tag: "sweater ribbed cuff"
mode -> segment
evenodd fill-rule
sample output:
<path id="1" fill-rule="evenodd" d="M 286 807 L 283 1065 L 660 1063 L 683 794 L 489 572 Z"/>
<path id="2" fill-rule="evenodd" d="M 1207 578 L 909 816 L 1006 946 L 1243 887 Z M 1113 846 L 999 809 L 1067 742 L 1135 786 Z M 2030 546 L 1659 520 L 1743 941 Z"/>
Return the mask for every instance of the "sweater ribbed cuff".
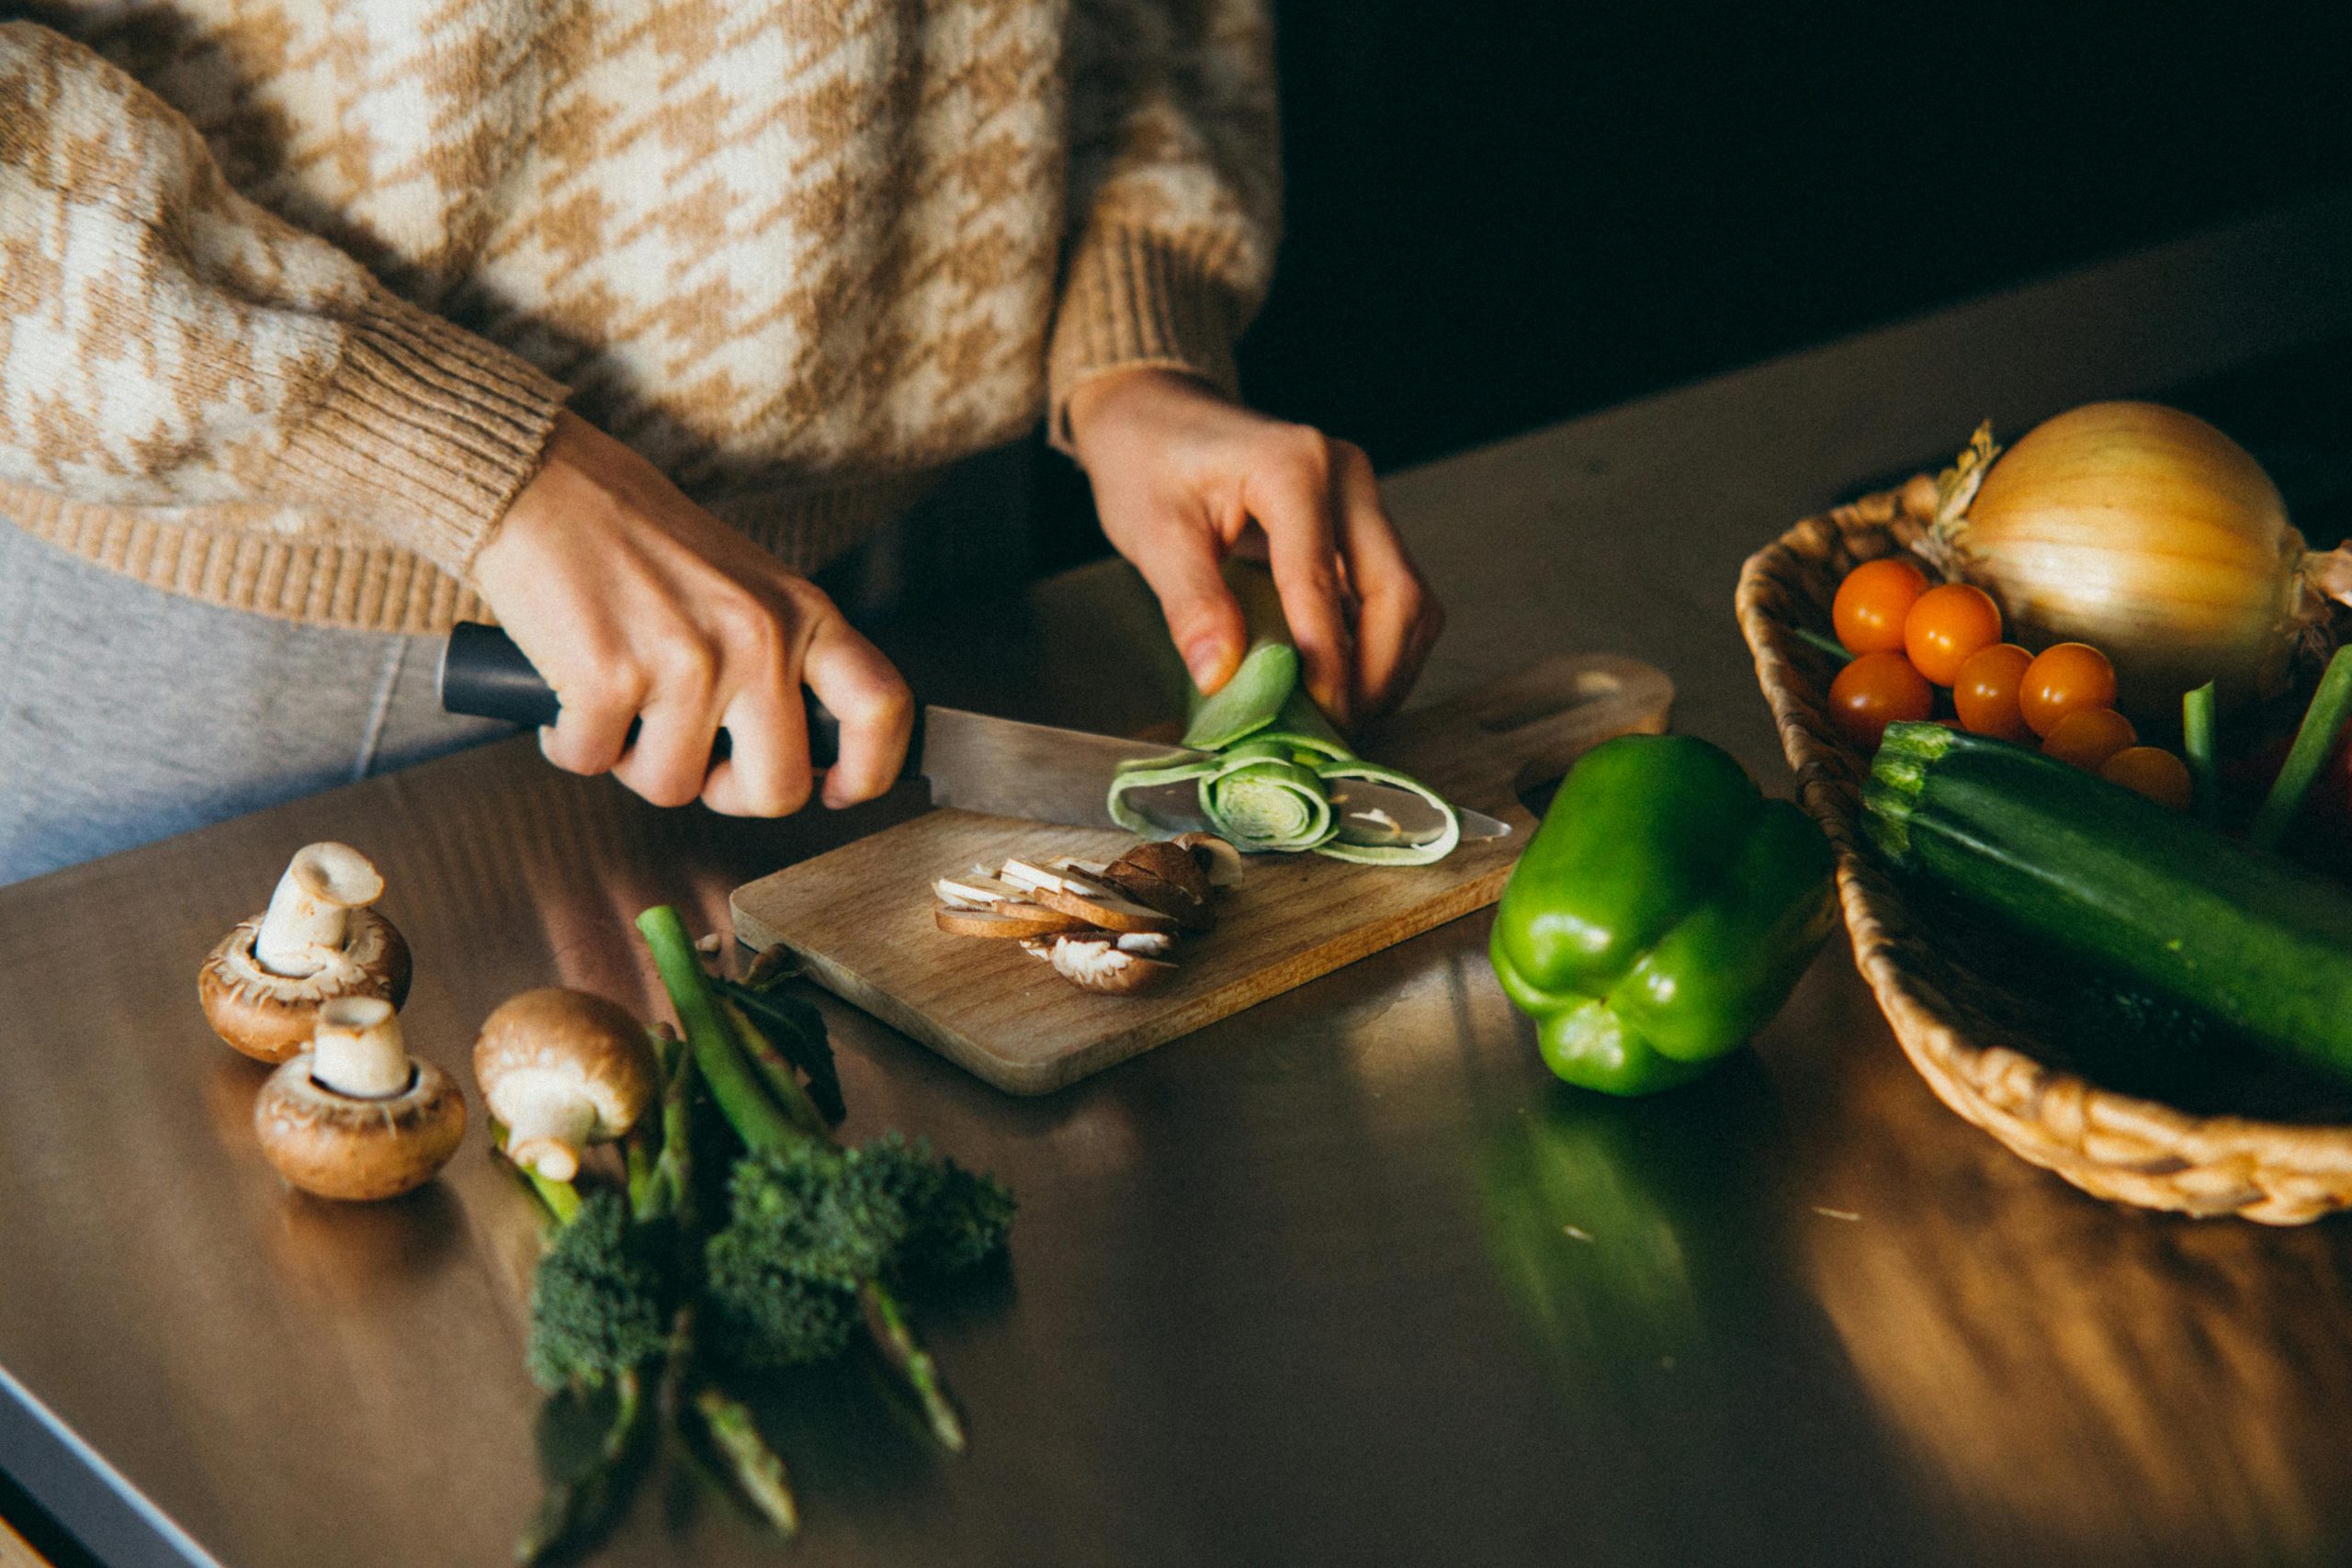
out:
<path id="1" fill-rule="evenodd" d="M 331 502 L 450 573 L 463 577 L 511 500 L 535 472 L 566 389 L 516 355 L 379 288 L 350 323 L 342 359 L 285 450 L 282 459 L 294 488 L 305 496 Z"/>
<path id="2" fill-rule="evenodd" d="M 1090 228 L 1072 254 L 1048 351 L 1049 438 L 1061 450 L 1071 451 L 1067 406 L 1074 389 L 1095 377 L 1115 370 L 1158 367 L 1190 374 L 1238 400 L 1238 385 L 1233 352 L 1243 307 L 1235 290 L 1213 273 L 1207 254 L 1148 231 L 1121 228 Z"/>

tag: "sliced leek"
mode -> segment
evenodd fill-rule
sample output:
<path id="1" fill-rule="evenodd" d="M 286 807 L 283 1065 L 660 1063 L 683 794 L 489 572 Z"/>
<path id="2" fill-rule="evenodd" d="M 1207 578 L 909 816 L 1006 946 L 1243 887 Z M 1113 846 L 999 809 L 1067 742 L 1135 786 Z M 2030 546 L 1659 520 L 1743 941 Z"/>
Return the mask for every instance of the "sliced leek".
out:
<path id="1" fill-rule="evenodd" d="M 1214 696 L 1197 699 L 1183 745 L 1213 754 L 1199 762 L 1140 765 L 1123 770 L 1113 783 L 1108 804 L 1113 818 L 1132 832 L 1153 836 L 1160 827 L 1127 798 L 1136 792 L 1189 783 L 1196 787 L 1200 814 L 1217 833 L 1246 852 L 1315 852 L 1356 863 L 1399 865 L 1429 864 L 1449 853 L 1460 842 L 1460 815 L 1442 798 L 1400 772 L 1356 758 L 1299 684 L 1296 649 L 1268 639 L 1254 646 L 1235 676 Z M 1349 779 L 1361 779 L 1410 791 L 1427 800 L 1444 821 L 1441 834 L 1426 842 L 1407 842 L 1385 813 L 1342 813 L 1332 799 Z"/>

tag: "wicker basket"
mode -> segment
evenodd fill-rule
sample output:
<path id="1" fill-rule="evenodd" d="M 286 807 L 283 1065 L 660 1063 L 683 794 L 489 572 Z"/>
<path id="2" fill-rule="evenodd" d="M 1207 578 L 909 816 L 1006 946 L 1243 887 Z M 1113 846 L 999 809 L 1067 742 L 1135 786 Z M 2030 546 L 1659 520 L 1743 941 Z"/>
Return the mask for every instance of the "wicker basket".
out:
<path id="1" fill-rule="evenodd" d="M 1912 547 L 1924 532 L 1918 508 L 1931 491 L 1917 479 L 1903 491 L 1878 493 L 1799 524 L 1746 562 L 1737 590 L 1736 610 L 1807 810 L 1823 825 L 1838 852 L 1839 891 L 1858 964 L 1908 1057 L 1943 1102 L 2022 1157 L 2102 1198 L 2202 1216 L 2232 1214 L 2276 1225 L 2306 1223 L 2352 1201 L 2352 1111 L 2332 1096 L 2255 1113 L 2200 1114 L 2096 1084 L 2067 1065 L 2065 1043 L 2022 1035 L 1983 1001 L 1998 983 L 1969 971 L 1922 923 L 1859 832 L 1860 786 L 1868 764 L 1829 725 L 1823 702 L 1834 662 L 1794 634 L 1800 626 L 1826 633 L 1836 584 L 1854 564 Z"/>

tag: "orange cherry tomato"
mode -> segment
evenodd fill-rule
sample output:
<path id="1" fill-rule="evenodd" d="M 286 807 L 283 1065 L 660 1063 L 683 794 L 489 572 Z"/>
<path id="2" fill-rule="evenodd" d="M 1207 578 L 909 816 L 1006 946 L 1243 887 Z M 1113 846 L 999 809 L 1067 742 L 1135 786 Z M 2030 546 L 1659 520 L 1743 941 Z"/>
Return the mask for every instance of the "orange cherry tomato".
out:
<path id="1" fill-rule="evenodd" d="M 2034 733 L 2047 738 L 2064 716 L 2076 711 L 2112 708 L 2117 694 L 2116 675 L 2111 662 L 2095 648 L 2078 641 L 2055 644 L 2035 658 L 2020 683 L 2018 700 L 2021 716 Z"/>
<path id="2" fill-rule="evenodd" d="M 2085 708 L 2067 714 L 2048 732 L 2041 748 L 2046 754 L 2091 772 L 2099 770 L 2117 753 L 2136 744 L 2136 731 L 2128 719 L 2113 708 Z"/>
<path id="3" fill-rule="evenodd" d="M 1874 750 L 1890 722 L 1928 718 L 1933 708 L 1933 694 L 1928 682 L 1899 652 L 1881 651 L 1862 654 L 1842 669 L 1833 682 L 1829 693 L 1829 713 L 1839 731 L 1859 747 Z"/>
<path id="4" fill-rule="evenodd" d="M 1952 686 L 1967 659 L 1981 649 L 2000 642 L 2002 626 L 1998 607 L 1988 594 L 1973 585 L 1954 583 L 1930 589 L 1913 604 L 1905 620 L 1904 647 L 1917 672 L 1938 685 Z"/>
<path id="5" fill-rule="evenodd" d="M 1973 653 L 1962 664 L 1952 688 L 1955 710 L 1963 727 L 1971 731 L 2017 741 L 2026 740 L 2031 735 L 2019 711 L 2019 691 L 2022 679 L 2034 656 L 2017 644 L 1996 643 Z"/>
<path id="6" fill-rule="evenodd" d="M 1838 589 L 1832 606 L 1833 626 L 1840 644 L 1854 654 L 1903 650 L 1905 621 L 1914 604 L 1928 589 L 1926 575 L 1917 566 L 1898 555 L 1866 562 L 1849 571 Z"/>
<path id="7" fill-rule="evenodd" d="M 2191 801 L 2192 786 L 2188 766 L 2177 756 L 2158 747 L 2133 745 L 2116 751 L 2098 770 L 2100 776 L 2177 810 L 2187 810 Z"/>

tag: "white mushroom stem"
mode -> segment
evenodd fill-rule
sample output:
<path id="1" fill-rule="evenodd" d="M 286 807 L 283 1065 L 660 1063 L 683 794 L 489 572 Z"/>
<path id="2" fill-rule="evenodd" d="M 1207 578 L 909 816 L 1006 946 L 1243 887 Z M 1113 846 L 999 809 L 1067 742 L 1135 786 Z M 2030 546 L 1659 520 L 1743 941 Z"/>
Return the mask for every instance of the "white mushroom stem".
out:
<path id="1" fill-rule="evenodd" d="M 580 1153 L 595 1129 L 598 1114 L 594 1101 L 581 1089 L 576 1076 L 549 1071 L 511 1071 L 500 1086 L 498 1107 L 507 1126 L 507 1154 L 514 1163 L 553 1181 L 570 1181 L 578 1174 Z"/>
<path id="2" fill-rule="evenodd" d="M 390 1003 L 377 998 L 348 997 L 331 999 L 320 1007 L 312 1047 L 311 1079 L 320 1086 L 354 1099 L 387 1099 L 407 1091 L 413 1068 L 405 1049 L 401 1027 Z"/>
<path id="3" fill-rule="evenodd" d="M 383 879 L 367 856 L 345 844 L 330 841 L 310 844 L 297 852 L 277 886 L 255 939 L 255 958 L 265 971 L 289 977 L 306 977 L 327 966 L 327 955 L 343 950 L 348 939 L 348 910 L 371 905 L 384 892 Z"/>

